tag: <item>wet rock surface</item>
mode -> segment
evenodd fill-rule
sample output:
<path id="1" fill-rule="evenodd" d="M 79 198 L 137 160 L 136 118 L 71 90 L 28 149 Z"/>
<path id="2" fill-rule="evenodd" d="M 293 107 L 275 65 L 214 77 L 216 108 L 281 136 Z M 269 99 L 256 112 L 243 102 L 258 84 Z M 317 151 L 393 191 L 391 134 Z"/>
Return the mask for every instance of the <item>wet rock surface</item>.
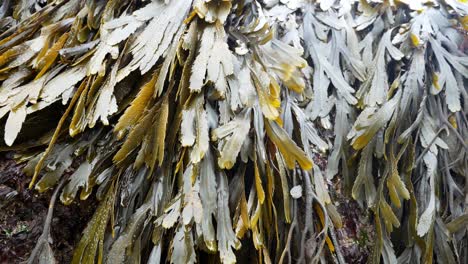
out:
<path id="1" fill-rule="evenodd" d="M 12 158 L 12 153 L 0 154 L 0 264 L 20 263 L 26 261 L 35 245 L 38 238 L 41 235 L 52 191 L 41 194 L 34 190 L 30 190 L 26 187 L 31 179 L 22 172 L 23 164 L 17 164 Z M 69 263 L 72 256 L 72 251 L 75 245 L 79 240 L 83 229 L 94 211 L 97 202 L 91 199 L 84 201 L 76 202 L 69 206 L 64 205 L 58 201 L 55 207 L 52 223 L 51 238 L 53 241 L 53 249 L 58 263 Z"/>

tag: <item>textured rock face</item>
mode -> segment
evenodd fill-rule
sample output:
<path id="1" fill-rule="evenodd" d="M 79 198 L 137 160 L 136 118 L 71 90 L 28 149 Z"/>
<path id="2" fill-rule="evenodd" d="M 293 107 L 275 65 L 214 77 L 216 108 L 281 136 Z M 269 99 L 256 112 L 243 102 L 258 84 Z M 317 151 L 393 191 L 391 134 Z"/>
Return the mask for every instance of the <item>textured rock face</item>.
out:
<path id="1" fill-rule="evenodd" d="M 0 263 L 4 264 L 24 262 L 28 259 L 42 231 L 48 208 L 51 192 L 40 194 L 27 188 L 30 178 L 22 172 L 25 164 L 19 164 L 12 159 L 13 153 L 1 154 L 0 161 L 0 251 Z M 69 206 L 61 205 L 57 205 L 51 225 L 61 228 L 53 228 L 51 237 L 56 258 L 59 263 L 69 263 L 75 246 L 79 240 L 81 232 L 94 211 L 96 204 L 96 200 L 92 200 L 82 203 L 76 203 Z"/>

